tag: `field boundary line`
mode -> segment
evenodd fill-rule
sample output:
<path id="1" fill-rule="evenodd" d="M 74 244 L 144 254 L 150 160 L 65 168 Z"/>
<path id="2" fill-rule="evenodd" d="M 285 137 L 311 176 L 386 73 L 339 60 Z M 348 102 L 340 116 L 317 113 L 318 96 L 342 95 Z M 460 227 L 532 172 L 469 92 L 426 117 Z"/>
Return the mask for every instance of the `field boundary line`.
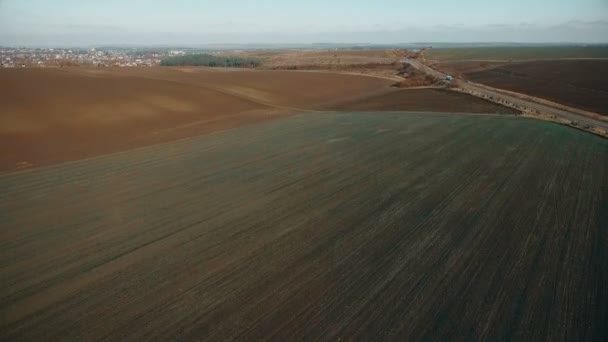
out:
<path id="1" fill-rule="evenodd" d="M 57 163 L 38 166 L 34 165 L 33 167 L 20 170 L 13 170 L 6 172 L 0 172 L 0 179 L 17 175 L 21 175 L 29 173 L 49 170 L 63 167 L 78 163 L 136 152 L 151 151 L 156 149 L 164 145 L 169 145 L 181 143 L 209 136 L 217 135 L 247 127 L 254 127 L 260 125 L 268 124 L 269 120 L 265 122 L 256 122 L 242 126 L 228 128 L 202 134 L 185 137 L 163 142 L 154 143 L 150 145 L 131 148 L 126 150 L 106 153 L 87 157 L 75 160 L 62 161 Z M 326 110 L 324 111 L 315 111 L 314 114 L 339 115 L 350 115 L 354 114 L 373 115 L 397 114 L 401 115 L 420 116 L 451 117 L 455 116 L 476 117 L 486 117 L 508 119 L 535 119 L 532 117 L 519 115 L 501 114 L 463 113 L 432 112 L 416 111 L 344 111 Z M 285 116 L 269 121 L 271 122 L 278 120 L 287 120 L 291 118 L 306 116 L 307 111 L 292 111 L 285 113 Z"/>

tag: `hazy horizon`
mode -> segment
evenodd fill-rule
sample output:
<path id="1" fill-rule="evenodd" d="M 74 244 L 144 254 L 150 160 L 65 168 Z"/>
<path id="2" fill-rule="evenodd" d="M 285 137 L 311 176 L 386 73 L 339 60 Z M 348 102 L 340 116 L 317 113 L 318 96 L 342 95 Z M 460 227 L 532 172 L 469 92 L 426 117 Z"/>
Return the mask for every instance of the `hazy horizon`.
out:
<path id="1" fill-rule="evenodd" d="M 456 2 L 444 0 L 422 2 L 412 1 L 336 1 L 329 3 L 317 0 L 299 3 L 265 0 L 254 3 L 241 0 L 233 1 L 229 4 L 187 0 L 168 2 L 135 0 L 125 3 L 115 0 L 101 2 L 89 1 L 60 0 L 51 2 L 38 0 L 0 0 L 0 46 L 80 46 L 103 45 L 176 45 L 191 46 L 215 44 L 308 44 L 316 43 L 373 44 L 393 44 L 419 42 L 469 43 L 484 42 L 507 43 L 608 43 L 608 2 L 603 0 L 553 1 L 548 5 L 546 1 L 522 0 L 490 3 L 474 0 Z"/>

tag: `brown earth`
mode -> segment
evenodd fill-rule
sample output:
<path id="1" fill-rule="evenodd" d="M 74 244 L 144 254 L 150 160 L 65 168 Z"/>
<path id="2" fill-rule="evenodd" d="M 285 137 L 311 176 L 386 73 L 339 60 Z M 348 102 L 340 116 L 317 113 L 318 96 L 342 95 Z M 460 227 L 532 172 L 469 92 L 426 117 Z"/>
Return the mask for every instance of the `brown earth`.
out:
<path id="1" fill-rule="evenodd" d="M 330 109 L 341 111 L 413 111 L 428 112 L 461 113 L 500 114 L 518 114 L 518 111 L 478 98 L 462 93 L 449 91 L 444 89 L 397 89 L 351 101 L 337 104 Z"/>
<path id="2" fill-rule="evenodd" d="M 226 129 L 288 115 L 298 110 L 330 110 L 341 108 L 338 104 L 347 102 L 356 108 L 368 110 L 389 110 L 487 112 L 493 113 L 498 110 L 495 106 L 472 97 L 440 91 L 415 91 L 411 93 L 393 93 L 390 87 L 394 82 L 381 78 L 320 72 L 272 71 L 266 70 L 233 70 L 202 68 L 148 68 L 114 69 L 57 68 L 53 69 L 0 69 L 0 171 L 8 171 L 79 159 Z M 394 95 L 381 95 L 388 91 Z M 405 98 L 396 94 L 408 94 Z M 357 105 L 356 99 L 364 99 Z"/>
<path id="3" fill-rule="evenodd" d="M 451 341 L 455 340 L 604 341 L 608 340 L 608 140 L 555 124 L 510 116 L 308 113 L 132 151 L 0 176 L 0 341 L 107 341 L 346 340 Z"/>
<path id="4" fill-rule="evenodd" d="M 400 62 L 404 56 L 412 54 L 405 50 L 294 50 L 292 51 L 276 51 L 272 52 L 260 51 L 243 52 L 240 54 L 249 57 L 253 57 L 262 61 L 261 69 L 280 70 L 330 70 L 336 72 L 349 72 L 391 78 L 399 81 L 398 73 L 402 65 Z"/>
<path id="5" fill-rule="evenodd" d="M 549 100 L 569 106 L 604 115 L 608 115 L 608 60 L 546 60 L 542 61 L 523 62 L 506 64 L 484 70 L 467 72 L 465 77 L 471 81 L 494 87 L 517 92 Z"/>
<path id="6" fill-rule="evenodd" d="M 295 108 L 313 109 L 325 103 L 365 95 L 389 86 L 392 82 L 376 78 L 324 73 L 304 73 L 273 71 L 227 71 L 197 68 L 171 69 L 167 68 L 111 69 L 94 69 L 67 68 L 63 69 L 0 69 L 0 170 L 9 170 L 77 159 L 229 128 L 288 114 Z"/>
<path id="7" fill-rule="evenodd" d="M 396 83 L 395 87 L 396 86 L 400 88 L 411 88 L 416 87 L 431 86 L 437 83 L 439 80 L 430 75 L 419 70 L 415 68 L 408 63 L 402 65 L 398 73 L 403 79 Z"/>
<path id="8" fill-rule="evenodd" d="M 508 64 L 510 63 L 506 61 L 451 61 L 449 62 L 432 63 L 430 66 L 435 69 L 441 71 L 446 74 L 453 76 L 457 78 L 466 79 L 466 76 L 468 73 L 481 71 Z"/>
<path id="9" fill-rule="evenodd" d="M 311 65 L 324 66 L 380 64 L 391 64 L 402 58 L 407 52 L 403 50 L 295 50 L 291 51 L 279 51 L 269 54 L 266 52 L 243 52 L 242 55 L 262 59 L 264 68 L 273 68 L 297 66 L 307 66 Z"/>

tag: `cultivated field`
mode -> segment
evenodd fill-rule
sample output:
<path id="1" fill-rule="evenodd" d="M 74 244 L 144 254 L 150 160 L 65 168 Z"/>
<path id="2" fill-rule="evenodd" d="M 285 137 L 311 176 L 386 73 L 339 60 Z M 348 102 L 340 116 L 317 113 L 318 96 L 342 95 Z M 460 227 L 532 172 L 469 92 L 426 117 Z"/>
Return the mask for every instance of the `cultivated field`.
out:
<path id="1" fill-rule="evenodd" d="M 473 97 L 463 93 L 453 92 L 443 89 L 410 89 L 404 90 L 396 89 L 389 91 L 340 103 L 330 108 L 337 111 L 408 111 L 466 113 L 491 114 L 520 114 L 516 110 L 499 105 L 479 98 Z"/>
<path id="2" fill-rule="evenodd" d="M 431 63 L 431 67 L 435 69 L 458 78 L 466 79 L 468 73 L 477 72 L 482 71 L 501 66 L 507 65 L 511 63 L 521 63 L 519 62 L 495 61 L 472 61 L 465 60 L 461 61 L 455 61 L 441 62 Z"/>
<path id="3" fill-rule="evenodd" d="M 329 68 L 334 67 L 354 65 L 381 64 L 391 64 L 397 61 L 404 56 L 405 51 L 401 50 L 292 50 L 288 51 L 278 51 L 270 54 L 263 51 L 244 52 L 239 55 L 241 55 L 262 59 L 264 68 L 288 68 L 301 67 L 303 68 L 312 66 L 325 67 Z"/>
<path id="4" fill-rule="evenodd" d="M 402 67 L 401 59 L 411 53 L 404 50 L 291 50 L 289 51 L 282 51 L 268 52 L 262 51 L 242 52 L 238 56 L 251 57 L 261 60 L 262 64 L 260 68 L 274 70 L 330 70 L 334 72 L 351 73 L 363 74 L 390 78 L 396 80 L 402 80 L 397 75 Z"/>
<path id="5" fill-rule="evenodd" d="M 439 61 L 487 60 L 495 60 L 499 61 L 518 60 L 552 59 L 575 58 L 608 58 L 608 46 L 601 46 L 556 46 L 534 47 L 481 47 L 459 48 L 442 48 L 426 50 L 425 54 L 428 59 Z"/>
<path id="6" fill-rule="evenodd" d="M 313 109 L 324 104 L 358 97 L 389 87 L 392 82 L 376 78 L 324 73 L 304 73 L 273 71 L 222 71 L 200 68 L 185 68 L 93 69 L 68 68 L 64 69 L 0 69 L 0 171 L 76 159 L 234 127 L 287 114 L 294 107 L 298 109 Z"/>
<path id="7" fill-rule="evenodd" d="M 302 113 L 298 115 L 217 133 L 96 158 L 0 176 L 0 340 L 12 341 L 69 340 L 238 340 L 345 339 L 449 340 L 455 338 L 509 340 L 606 340 L 608 310 L 608 140 L 554 124 L 513 117 L 447 115 Z"/>
<path id="8" fill-rule="evenodd" d="M 565 105 L 601 114 L 608 115 L 608 64 L 608 60 L 548 60 L 506 64 L 477 71 L 473 70 L 466 73 L 465 77 L 472 81 L 494 87 L 513 91 L 554 101 Z"/>
<path id="9" fill-rule="evenodd" d="M 225 70 L 205 68 L 157 68 L 107 69 L 66 68 L 62 69 L 0 69 L 0 172 L 79 159 L 226 129 L 285 116 L 300 110 L 324 110 L 335 108 L 342 103 L 389 92 L 394 81 L 371 77 L 320 72 Z M 484 106 L 475 98 L 441 92 L 422 92 L 394 93 L 392 101 L 366 105 L 366 110 L 381 110 L 390 109 L 426 111 L 434 110 L 472 112 L 497 110 L 489 103 Z M 397 94 L 404 94 L 403 100 L 396 99 Z"/>

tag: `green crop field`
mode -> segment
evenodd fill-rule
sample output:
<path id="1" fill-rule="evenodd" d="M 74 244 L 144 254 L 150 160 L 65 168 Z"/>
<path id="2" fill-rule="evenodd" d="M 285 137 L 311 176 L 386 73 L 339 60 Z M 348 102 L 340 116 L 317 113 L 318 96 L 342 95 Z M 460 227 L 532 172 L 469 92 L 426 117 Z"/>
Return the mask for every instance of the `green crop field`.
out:
<path id="1" fill-rule="evenodd" d="M 473 115 L 357 114 L 307 114 L 136 150 L 0 176 L 0 341 L 72 340 L 230 340 L 349 339 L 448 340 L 452 339 L 607 340 L 608 325 L 608 140 L 558 125 L 523 118 Z"/>
<path id="2" fill-rule="evenodd" d="M 442 61 L 477 60 L 522 60 L 545 59 L 576 58 L 608 58 L 608 46 L 557 46 L 535 47 L 482 47 L 460 48 L 439 48 L 429 50 L 425 53 L 428 59 Z"/>

